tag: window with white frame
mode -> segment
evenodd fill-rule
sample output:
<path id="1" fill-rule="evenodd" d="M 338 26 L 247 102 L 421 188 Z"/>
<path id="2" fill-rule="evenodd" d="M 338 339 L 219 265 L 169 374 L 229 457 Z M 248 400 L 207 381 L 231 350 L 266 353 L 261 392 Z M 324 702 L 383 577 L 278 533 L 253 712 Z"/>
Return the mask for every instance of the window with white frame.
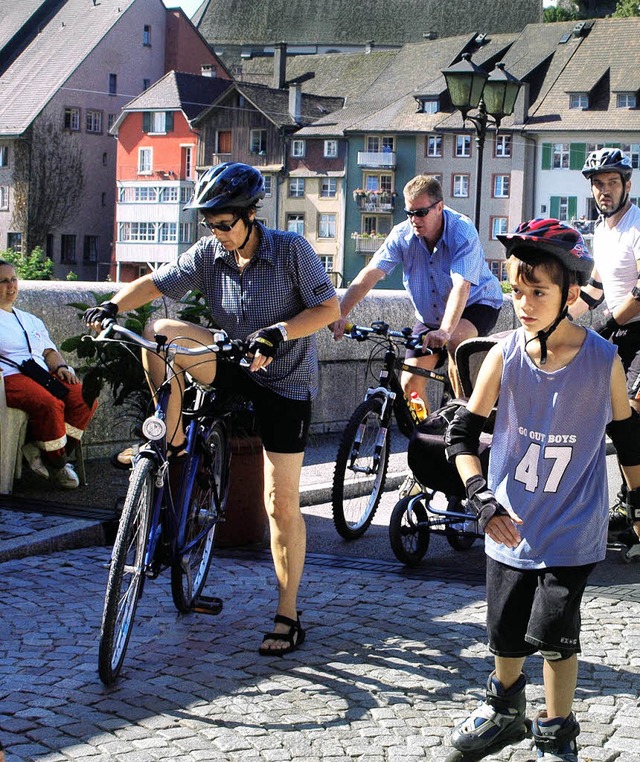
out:
<path id="1" fill-rule="evenodd" d="M 636 97 L 636 93 L 632 92 L 627 93 L 618 93 L 616 96 L 616 107 L 622 109 L 624 108 L 629 109 L 635 109 L 637 101 Z"/>
<path id="2" fill-rule="evenodd" d="M 64 111 L 64 129 L 72 131 L 80 131 L 80 122 L 81 112 L 79 108 L 73 107 L 67 107 Z"/>
<path id="3" fill-rule="evenodd" d="M 7 232 L 7 248 L 17 253 L 22 253 L 22 248 L 23 237 L 21 232 Z"/>
<path id="4" fill-rule="evenodd" d="M 442 135 L 432 134 L 434 135 L 426 135 L 426 155 L 429 157 L 442 157 Z"/>
<path id="5" fill-rule="evenodd" d="M 491 217 L 491 236 L 492 240 L 497 240 L 497 236 L 505 234 L 508 232 L 508 217 Z"/>
<path id="6" fill-rule="evenodd" d="M 109 113 L 107 119 L 107 129 L 109 132 L 112 128 L 114 124 L 116 119 L 116 115 L 113 113 Z"/>
<path id="7" fill-rule="evenodd" d="M 622 144 L 621 149 L 629 158 L 634 169 L 640 168 L 640 144 Z"/>
<path id="8" fill-rule="evenodd" d="M 160 242 L 165 243 L 174 243 L 178 241 L 178 236 L 177 223 L 173 222 L 164 222 L 160 224 L 159 238 Z"/>
<path id="9" fill-rule="evenodd" d="M 366 141 L 366 151 L 375 153 L 384 152 L 394 152 L 395 148 L 395 141 L 393 136 L 367 136 Z"/>
<path id="10" fill-rule="evenodd" d="M 323 154 L 324 158 L 338 158 L 338 141 L 334 139 L 329 140 L 324 140 L 324 150 Z"/>
<path id="11" fill-rule="evenodd" d="M 439 100 L 436 96 L 432 98 L 423 98 L 419 100 L 419 112 L 427 114 L 436 114 L 439 110 Z"/>
<path id="12" fill-rule="evenodd" d="M 455 147 L 455 157 L 471 157 L 471 136 L 464 134 L 455 135 L 454 145 Z"/>
<path id="13" fill-rule="evenodd" d="M 580 109 L 584 110 L 589 108 L 589 98 L 588 93 L 584 92 L 577 93 L 570 93 L 570 97 L 569 106 L 570 109 Z"/>
<path id="14" fill-rule="evenodd" d="M 152 186 L 135 186 L 132 188 L 126 190 L 133 190 L 133 201 L 142 203 L 151 202 L 155 203 L 157 198 L 156 188 Z"/>
<path id="15" fill-rule="evenodd" d="M 160 189 L 160 199 L 159 199 L 161 203 L 177 203 L 179 200 L 179 190 L 178 186 L 168 186 Z"/>
<path id="16" fill-rule="evenodd" d="M 386 235 L 390 233 L 391 229 L 391 215 L 379 216 L 367 215 L 362 217 L 362 232 L 369 234 L 379 234 Z"/>
<path id="17" fill-rule="evenodd" d="M 7 145 L 0 145 L 0 167 L 8 167 L 8 158 L 9 153 Z"/>
<path id="18" fill-rule="evenodd" d="M 191 243 L 193 240 L 193 223 L 180 223 L 179 228 L 179 243 Z"/>
<path id="19" fill-rule="evenodd" d="M 300 214 L 287 214 L 287 230 L 298 234 L 302 236 L 304 235 L 304 215 Z"/>
<path id="20" fill-rule="evenodd" d="M 289 197 L 298 198 L 304 197 L 305 193 L 305 178 L 294 177 L 289 179 Z"/>
<path id="21" fill-rule="evenodd" d="M 253 154 L 266 154 L 267 131 L 263 129 L 252 129 L 250 132 L 250 152 Z"/>
<path id="22" fill-rule="evenodd" d="M 336 213 L 322 213 L 319 215 L 318 226 L 318 238 L 336 238 Z"/>
<path id="23" fill-rule="evenodd" d="M 337 185 L 336 178 L 332 177 L 323 177 L 321 180 L 320 196 L 323 198 L 331 198 L 336 196 L 337 192 Z"/>
<path id="24" fill-rule="evenodd" d="M 270 197 L 272 194 L 272 175 L 268 174 L 263 175 L 264 180 L 264 184 L 265 196 Z"/>
<path id="25" fill-rule="evenodd" d="M 153 134 L 165 134 L 173 131 L 173 120 L 174 116 L 172 111 L 154 111 L 152 112 L 143 112 L 142 116 L 143 124 L 143 132 Z"/>
<path id="26" fill-rule="evenodd" d="M 457 198 L 469 196 L 469 174 L 453 174 L 453 190 L 452 195 Z"/>
<path id="27" fill-rule="evenodd" d="M 151 222 L 124 222 L 119 224 L 119 241 L 124 242 L 154 242 L 156 239 L 155 225 Z"/>
<path id="28" fill-rule="evenodd" d="M 138 148 L 138 174 L 149 174 L 152 172 L 153 162 L 153 154 L 151 148 Z"/>
<path id="29" fill-rule="evenodd" d="M 102 120 L 103 116 L 101 111 L 88 109 L 86 112 L 85 124 L 87 133 L 99 134 L 102 133 Z"/>
<path id="30" fill-rule="evenodd" d="M 9 202 L 9 186 L 0 186 L 0 210 L 7 210 Z"/>
<path id="31" fill-rule="evenodd" d="M 552 168 L 560 168 L 564 169 L 569 168 L 570 152 L 570 144 L 566 143 L 553 143 Z"/>
<path id="32" fill-rule="evenodd" d="M 499 158 L 506 158 L 511 156 L 512 144 L 512 136 L 509 134 L 497 134 L 495 140 L 495 156 Z"/>
<path id="33" fill-rule="evenodd" d="M 331 272 L 333 269 L 334 257 L 329 255 L 323 255 L 319 257 L 319 258 L 326 272 Z"/>
<path id="34" fill-rule="evenodd" d="M 180 189 L 180 203 L 184 205 L 189 202 L 193 195 L 193 190 L 191 186 L 182 186 Z"/>
<path id="35" fill-rule="evenodd" d="M 510 175 L 507 174 L 503 175 L 494 175 L 493 182 L 493 196 L 496 198 L 508 198 L 510 189 Z"/>
<path id="36" fill-rule="evenodd" d="M 295 158 L 303 158 L 305 155 L 305 141 L 300 139 L 293 139 L 291 145 L 291 156 Z"/>

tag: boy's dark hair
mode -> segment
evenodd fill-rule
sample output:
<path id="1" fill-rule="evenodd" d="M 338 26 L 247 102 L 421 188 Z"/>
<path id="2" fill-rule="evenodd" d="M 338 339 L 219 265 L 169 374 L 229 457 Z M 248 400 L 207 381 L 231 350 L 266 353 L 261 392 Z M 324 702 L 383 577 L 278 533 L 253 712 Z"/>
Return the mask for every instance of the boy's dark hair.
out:
<path id="1" fill-rule="evenodd" d="M 562 289 L 564 285 L 564 273 L 568 275 L 568 285 L 576 285 L 578 281 L 577 272 L 566 269 L 555 256 L 542 251 L 533 255 L 530 248 L 527 249 L 527 262 L 518 257 L 518 249 L 514 248 L 506 261 L 505 265 L 508 275 L 512 278 L 517 278 L 528 284 L 538 284 L 540 280 L 536 273 L 540 270 L 544 271 L 555 285 Z"/>

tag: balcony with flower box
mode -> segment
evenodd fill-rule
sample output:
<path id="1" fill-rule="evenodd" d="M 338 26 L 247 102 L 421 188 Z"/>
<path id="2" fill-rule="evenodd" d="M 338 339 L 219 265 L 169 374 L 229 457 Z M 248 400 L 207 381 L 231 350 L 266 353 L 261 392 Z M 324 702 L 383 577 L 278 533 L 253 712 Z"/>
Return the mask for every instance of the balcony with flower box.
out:
<path id="1" fill-rule="evenodd" d="M 396 153 L 391 151 L 369 152 L 371 151 L 358 151 L 357 156 L 357 163 L 360 168 L 366 168 L 377 169 L 381 168 L 388 169 L 395 169 L 396 165 Z"/>
<path id="2" fill-rule="evenodd" d="M 374 190 L 367 191 L 362 189 L 356 189 L 353 193 L 353 198 L 359 210 L 364 212 L 381 213 L 393 213 L 395 205 L 395 200 L 397 193 L 393 192 Z"/>
<path id="3" fill-rule="evenodd" d="M 356 253 L 367 254 L 375 253 L 384 241 L 386 236 L 382 234 L 352 233 L 351 237 L 355 242 L 355 249 Z"/>

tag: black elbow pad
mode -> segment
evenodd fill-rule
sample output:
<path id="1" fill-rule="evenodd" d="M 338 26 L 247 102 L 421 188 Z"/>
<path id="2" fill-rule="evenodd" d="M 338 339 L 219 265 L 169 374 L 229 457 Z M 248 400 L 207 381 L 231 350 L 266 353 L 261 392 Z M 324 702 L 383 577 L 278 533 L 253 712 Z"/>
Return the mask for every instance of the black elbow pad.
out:
<path id="1" fill-rule="evenodd" d="M 630 417 L 622 420 L 612 420 L 607 427 L 607 432 L 615 448 L 619 462 L 623 466 L 633 466 L 640 465 L 640 417 L 636 411 L 632 409 L 632 413 Z"/>
<path id="2" fill-rule="evenodd" d="M 460 407 L 456 413 L 445 434 L 446 455 L 448 462 L 454 462 L 456 457 L 463 454 L 478 455 L 480 435 L 487 419 L 482 416 L 469 412 L 466 407 Z"/>

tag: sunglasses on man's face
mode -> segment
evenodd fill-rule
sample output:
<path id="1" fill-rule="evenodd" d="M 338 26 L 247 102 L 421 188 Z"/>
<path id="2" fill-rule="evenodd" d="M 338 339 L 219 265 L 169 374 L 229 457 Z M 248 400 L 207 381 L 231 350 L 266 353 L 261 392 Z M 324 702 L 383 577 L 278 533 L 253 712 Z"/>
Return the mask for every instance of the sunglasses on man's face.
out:
<path id="1" fill-rule="evenodd" d="M 404 212 L 409 217 L 417 216 L 415 217 L 423 218 L 427 216 L 431 209 L 433 209 L 440 202 L 438 201 L 428 207 L 416 209 L 417 210 L 409 210 L 405 209 Z"/>
<path id="2" fill-rule="evenodd" d="M 217 231 L 226 232 L 230 232 L 240 219 L 238 216 L 233 222 L 229 223 L 213 223 L 206 220 L 203 220 L 199 223 L 203 226 L 213 232 Z"/>

